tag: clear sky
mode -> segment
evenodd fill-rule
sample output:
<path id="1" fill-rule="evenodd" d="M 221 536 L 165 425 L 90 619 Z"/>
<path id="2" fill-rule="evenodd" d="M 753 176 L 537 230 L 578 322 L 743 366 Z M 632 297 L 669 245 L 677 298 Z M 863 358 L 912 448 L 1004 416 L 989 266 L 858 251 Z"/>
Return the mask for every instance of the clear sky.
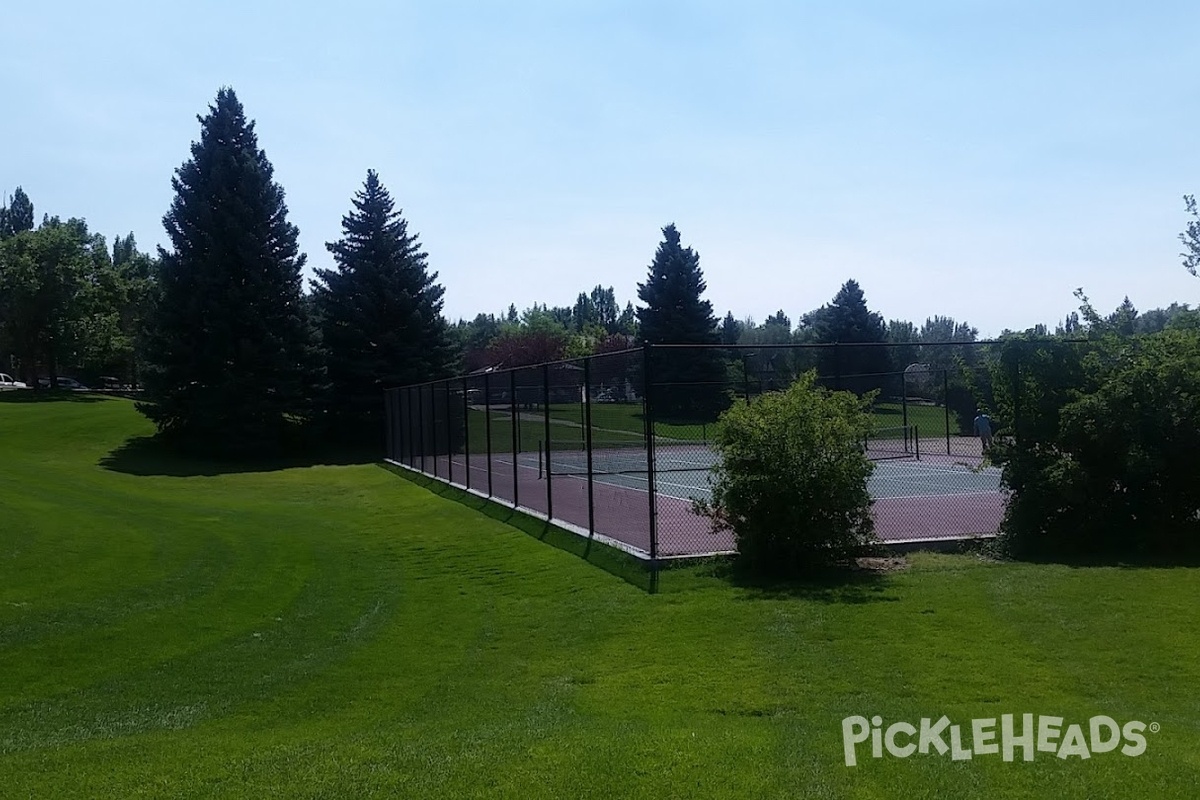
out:
<path id="1" fill-rule="evenodd" d="M 991 333 L 1059 320 L 1077 306 L 1071 291 L 1082 285 L 1103 311 L 1128 296 L 1141 309 L 1200 300 L 1200 282 L 1181 268 L 1182 194 L 1200 192 L 1200 104 L 1196 103 L 1197 6 L 1192 2 L 1043 0 L 915 2 L 527 2 L 269 2 L 206 0 L 190 3 L 67 0 L 59 3 L 8 3 L 0 17 L 0 192 L 23 185 L 40 215 L 81 216 L 106 236 L 133 231 L 144 249 L 165 242 L 161 219 L 171 200 L 170 178 L 200 130 L 196 120 L 224 84 L 236 89 L 283 186 L 311 268 L 333 264 L 326 250 L 368 168 L 377 169 L 441 275 L 450 319 L 540 302 L 565 306 L 597 283 L 614 286 L 619 302 L 634 299 L 665 225 L 673 221 L 700 256 L 714 310 L 762 319 L 780 307 L 794 319 L 825 302 L 848 277 L 861 282 L 871 307 L 890 319 L 948 314 Z"/>

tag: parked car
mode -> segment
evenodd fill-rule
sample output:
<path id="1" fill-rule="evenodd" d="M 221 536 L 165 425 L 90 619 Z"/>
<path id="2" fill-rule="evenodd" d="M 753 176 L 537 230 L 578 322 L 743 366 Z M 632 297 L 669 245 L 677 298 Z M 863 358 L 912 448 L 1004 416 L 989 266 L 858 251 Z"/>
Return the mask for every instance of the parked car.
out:
<path id="1" fill-rule="evenodd" d="M 0 373 L 0 390 L 21 389 L 28 388 L 26 384 L 20 381 L 18 381 L 8 374 Z"/>
<path id="2" fill-rule="evenodd" d="M 89 387 L 82 384 L 72 378 L 59 376 L 57 380 L 58 388 L 77 391 L 90 391 Z M 43 378 L 38 380 L 39 386 L 46 388 L 50 387 L 50 378 Z"/>
<path id="3" fill-rule="evenodd" d="M 102 389 L 110 391 L 120 391 L 128 388 L 119 378 L 110 376 L 101 376 L 100 379 Z"/>

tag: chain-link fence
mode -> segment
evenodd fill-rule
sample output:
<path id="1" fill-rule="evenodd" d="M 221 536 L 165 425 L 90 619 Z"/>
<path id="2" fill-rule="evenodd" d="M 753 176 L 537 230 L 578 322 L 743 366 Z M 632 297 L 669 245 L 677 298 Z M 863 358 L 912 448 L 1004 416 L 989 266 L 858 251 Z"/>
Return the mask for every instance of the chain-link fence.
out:
<path id="1" fill-rule="evenodd" d="M 862 442 L 864 455 L 877 463 L 869 480 L 878 537 L 885 542 L 964 539 L 997 533 L 1007 503 L 1000 472 L 986 457 L 986 446 L 1019 432 L 1022 403 L 1056 402 L 1032 397 L 1022 383 L 1021 360 L 1054 359 L 1053 348 L 1032 343 L 1027 354 L 1005 351 L 998 342 L 952 343 L 714 346 L 660 345 L 535 366 L 487 371 L 453 379 L 387 390 L 388 460 L 548 520 L 641 557 L 657 560 L 733 552 L 736 546 L 730 532 L 714 532 L 711 521 L 695 511 L 695 502 L 709 499 L 711 470 L 719 458 L 712 440 L 722 411 L 764 393 L 786 389 L 802 372 L 816 371 L 819 385 L 868 399 L 875 430 Z M 1074 378 L 1063 372 L 1064 387 Z"/>

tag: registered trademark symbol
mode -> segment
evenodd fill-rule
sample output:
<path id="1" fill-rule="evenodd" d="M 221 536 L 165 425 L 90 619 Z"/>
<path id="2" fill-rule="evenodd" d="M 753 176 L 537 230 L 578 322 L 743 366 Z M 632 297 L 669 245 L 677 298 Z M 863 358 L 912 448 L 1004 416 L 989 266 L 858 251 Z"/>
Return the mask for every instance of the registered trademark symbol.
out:
<path id="1" fill-rule="evenodd" d="M 1149 726 L 1149 732 L 1157 734 L 1160 730 L 1160 724 L 1156 722 L 1152 722 Z"/>

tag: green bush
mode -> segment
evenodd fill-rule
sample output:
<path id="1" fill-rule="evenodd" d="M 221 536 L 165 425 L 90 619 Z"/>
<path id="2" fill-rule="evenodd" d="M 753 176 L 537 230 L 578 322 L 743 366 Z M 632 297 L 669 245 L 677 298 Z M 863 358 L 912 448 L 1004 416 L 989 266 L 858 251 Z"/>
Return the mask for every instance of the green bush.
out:
<path id="1" fill-rule="evenodd" d="M 717 425 L 714 444 L 720 455 L 719 466 L 713 470 L 711 503 L 697 503 L 697 510 L 711 519 L 715 529 L 733 531 L 741 561 L 760 572 L 793 574 L 844 560 L 874 536 L 871 499 L 866 482 L 874 466 L 863 454 L 862 443 L 873 425 L 869 410 L 873 395 L 860 399 L 848 392 L 834 392 L 817 386 L 815 372 L 806 373 L 785 391 L 766 393 L 748 403 L 738 402 L 722 415 Z"/>
<path id="2" fill-rule="evenodd" d="M 1167 556 L 1197 549 L 1200 535 L 1200 331 L 1170 330 L 1140 337 L 1111 337 L 1085 344 L 1012 342 L 1005 350 L 1002 369 L 1017 380 L 1000 381 L 1003 408 L 1016 419 L 1017 439 L 996 446 L 993 457 L 1003 468 L 1003 482 L 1012 492 L 1003 528 L 1004 539 L 1014 553 L 1031 555 L 1132 554 Z"/>

